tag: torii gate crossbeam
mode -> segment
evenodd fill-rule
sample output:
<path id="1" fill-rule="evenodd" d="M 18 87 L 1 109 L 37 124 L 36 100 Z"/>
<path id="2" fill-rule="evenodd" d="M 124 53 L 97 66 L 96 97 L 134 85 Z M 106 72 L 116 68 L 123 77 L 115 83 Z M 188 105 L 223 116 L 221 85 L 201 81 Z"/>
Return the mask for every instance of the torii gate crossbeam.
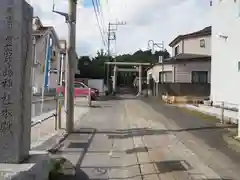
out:
<path id="1" fill-rule="evenodd" d="M 141 95 L 142 93 L 142 66 L 148 66 L 152 65 L 149 63 L 145 63 L 129 62 L 106 62 L 104 63 L 108 65 L 108 66 L 110 65 L 114 65 L 114 71 L 113 75 L 114 73 L 113 80 L 113 93 L 117 92 L 116 91 L 116 83 L 117 71 L 118 71 L 139 72 L 139 84 L 138 88 L 139 90 L 138 95 Z M 117 66 L 135 66 L 139 67 L 135 69 L 131 68 L 132 69 L 120 68 L 118 70 Z"/>

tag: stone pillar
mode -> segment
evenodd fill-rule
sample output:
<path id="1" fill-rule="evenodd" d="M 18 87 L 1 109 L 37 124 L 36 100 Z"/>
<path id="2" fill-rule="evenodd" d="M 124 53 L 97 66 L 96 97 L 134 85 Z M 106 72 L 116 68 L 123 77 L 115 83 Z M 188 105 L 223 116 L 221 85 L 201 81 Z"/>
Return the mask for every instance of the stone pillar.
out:
<path id="1" fill-rule="evenodd" d="M 147 73 L 147 97 L 150 93 L 150 74 Z"/>
<path id="2" fill-rule="evenodd" d="M 0 163 L 19 163 L 28 157 L 30 148 L 31 114 L 31 106 L 32 84 L 31 80 L 32 54 L 32 23 L 33 11 L 32 7 L 23 0 L 1 0 L 0 3 L 0 27 L 1 31 L 0 36 L 0 52 L 0 109 Z"/>
<path id="3" fill-rule="evenodd" d="M 142 67 L 143 66 L 139 65 L 139 95 L 143 94 L 142 93 Z"/>
<path id="4" fill-rule="evenodd" d="M 116 85 L 117 81 L 116 83 L 117 79 L 117 67 L 118 66 L 114 65 L 114 69 L 113 80 L 113 93 L 116 93 Z"/>

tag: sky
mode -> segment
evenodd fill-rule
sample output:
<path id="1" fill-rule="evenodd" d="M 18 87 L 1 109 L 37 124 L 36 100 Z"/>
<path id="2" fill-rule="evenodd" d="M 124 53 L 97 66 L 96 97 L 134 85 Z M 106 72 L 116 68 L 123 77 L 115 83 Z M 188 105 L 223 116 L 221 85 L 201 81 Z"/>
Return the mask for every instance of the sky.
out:
<path id="1" fill-rule="evenodd" d="M 210 9 L 209 0 L 99 0 L 102 8 L 103 20 L 104 27 L 107 28 L 108 22 L 114 23 L 117 22 L 126 22 L 126 25 L 118 26 L 116 33 L 116 42 L 111 45 L 111 52 L 115 54 L 132 53 L 140 49 L 146 50 L 150 39 L 157 43 L 164 41 L 165 48 L 170 51 L 172 51 L 168 45 L 177 35 L 191 32 L 199 30 L 211 24 Z M 77 11 L 76 50 L 79 56 L 83 56 L 87 55 L 94 56 L 100 48 L 107 49 L 103 44 L 92 4 L 92 0 L 78 0 Z M 52 13 L 52 0 L 27 0 L 34 8 L 34 15 L 39 17 L 44 25 L 49 25 L 54 27 L 60 39 L 67 39 L 68 29 L 64 18 L 57 14 Z M 68 8 L 68 0 L 54 0 L 55 9 L 59 11 L 67 12 Z M 105 32 L 104 36 L 106 39 L 107 35 Z"/>

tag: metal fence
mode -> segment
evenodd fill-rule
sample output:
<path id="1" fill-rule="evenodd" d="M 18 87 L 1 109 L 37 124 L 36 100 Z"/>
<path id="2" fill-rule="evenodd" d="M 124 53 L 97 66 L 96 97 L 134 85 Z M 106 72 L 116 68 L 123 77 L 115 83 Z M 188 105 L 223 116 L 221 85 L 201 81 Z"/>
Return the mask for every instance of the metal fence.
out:
<path id="1" fill-rule="evenodd" d="M 42 115 L 44 113 L 45 113 L 55 110 L 56 112 L 57 103 L 57 99 L 53 96 L 51 97 L 47 97 L 43 99 L 41 97 L 37 97 L 33 98 L 32 105 L 32 118 L 34 118 L 34 117 Z"/>
<path id="2" fill-rule="evenodd" d="M 237 104 L 227 102 L 223 101 L 218 101 L 216 102 L 212 105 L 212 106 L 219 109 L 220 111 L 220 117 L 221 117 L 220 119 L 222 123 L 225 123 L 227 120 L 227 122 L 237 124 L 238 122 L 238 114 L 239 108 L 238 110 L 239 105 Z"/>

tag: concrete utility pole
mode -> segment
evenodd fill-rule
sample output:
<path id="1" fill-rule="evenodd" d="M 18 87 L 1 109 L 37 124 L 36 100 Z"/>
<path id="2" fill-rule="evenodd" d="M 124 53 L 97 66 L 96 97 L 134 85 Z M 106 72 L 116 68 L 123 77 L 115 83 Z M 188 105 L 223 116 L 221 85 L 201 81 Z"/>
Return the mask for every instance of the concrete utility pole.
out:
<path id="1" fill-rule="evenodd" d="M 76 34 L 76 12 L 77 0 L 69 0 L 69 20 L 68 18 L 69 26 L 69 30 L 68 49 L 68 65 L 67 69 L 68 69 L 66 81 L 65 85 L 67 92 L 66 90 L 66 94 L 65 99 L 67 103 L 66 112 L 66 129 L 68 133 L 69 133 L 73 132 L 74 126 L 74 88 L 75 62 L 74 62 L 76 58 L 75 56 Z"/>
<path id="2" fill-rule="evenodd" d="M 160 81 L 162 84 L 164 81 L 164 63 L 163 65 L 164 59 L 164 54 L 163 56 L 159 56 L 159 60 L 158 58 L 159 63 L 161 63 L 162 70 L 161 71 L 161 77 L 159 77 L 159 81 L 155 83 L 157 84 L 155 84 L 156 86 L 155 88 L 156 94 L 154 95 L 158 96 L 159 94 L 159 85 Z M 161 50 L 160 51 L 164 52 L 164 41 L 163 41 L 160 43 L 156 43 L 152 40 L 149 40 L 148 43 L 148 49 L 151 49 L 152 53 L 156 52 L 155 51 L 155 47 L 157 47 Z M 151 46 L 152 44 L 152 48 Z"/>
<path id="3" fill-rule="evenodd" d="M 69 10 L 68 14 L 63 12 L 55 11 L 53 5 L 53 12 L 57 13 L 65 17 L 67 24 L 68 22 L 69 30 L 69 34 L 68 41 L 67 46 L 68 44 L 67 51 L 67 57 L 68 55 L 67 62 L 67 68 L 65 82 L 65 99 L 66 107 L 65 105 L 66 117 L 66 127 L 67 133 L 69 133 L 73 132 L 74 128 L 74 85 L 75 65 L 76 63 L 74 62 L 76 57 L 75 58 L 75 53 L 76 37 L 75 39 L 76 33 L 76 16 L 77 0 L 69 0 Z"/>
<path id="4" fill-rule="evenodd" d="M 107 46 L 108 50 L 108 58 L 110 63 L 111 59 L 111 53 L 110 49 L 111 41 L 116 40 L 116 36 L 117 26 L 122 25 L 126 25 L 126 22 L 119 22 L 113 23 L 109 22 L 108 25 L 108 48 Z M 107 82 L 108 92 L 109 90 L 109 77 L 110 69 L 112 68 L 108 67 L 111 65 L 107 64 Z M 112 28 L 112 26 L 115 26 L 115 28 Z"/>
<path id="5" fill-rule="evenodd" d="M 111 26 L 109 21 L 108 28 L 108 47 L 107 45 L 108 51 L 108 61 L 112 60 L 111 59 L 110 54 L 110 28 Z M 109 92 L 109 64 L 107 64 L 107 82 L 108 94 Z"/>

